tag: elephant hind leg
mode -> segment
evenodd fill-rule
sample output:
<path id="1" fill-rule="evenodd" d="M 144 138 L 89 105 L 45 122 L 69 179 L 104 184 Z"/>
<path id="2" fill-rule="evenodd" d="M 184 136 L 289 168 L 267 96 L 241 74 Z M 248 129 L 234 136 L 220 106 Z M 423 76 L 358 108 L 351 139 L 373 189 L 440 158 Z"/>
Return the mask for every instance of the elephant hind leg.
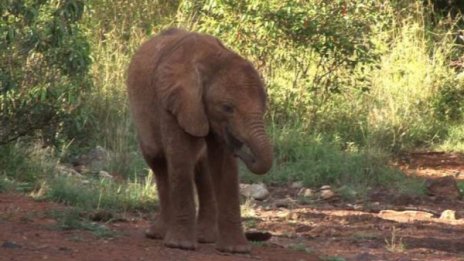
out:
<path id="1" fill-rule="evenodd" d="M 197 221 L 198 230 L 197 237 L 198 242 L 203 243 L 212 243 L 216 241 L 217 231 L 217 209 L 215 197 L 214 190 L 206 156 L 201 158 L 197 165 L 195 176 L 195 182 L 197 190 L 199 205 Z"/>
<path id="2" fill-rule="evenodd" d="M 158 194 L 159 208 L 159 213 L 155 216 L 154 220 L 148 229 L 146 229 L 145 234 L 146 238 L 159 239 L 163 239 L 166 233 L 169 217 L 169 184 L 166 160 L 163 158 L 155 157 L 156 154 L 152 153 L 146 149 L 142 144 L 141 147 L 142 153 L 147 163 L 154 173 L 155 177 Z"/>
<path id="3" fill-rule="evenodd" d="M 157 167 L 151 168 L 154 172 L 158 194 L 158 199 L 160 207 L 159 212 L 155 217 L 154 221 L 150 226 L 145 232 L 145 236 L 149 238 L 156 239 L 163 239 L 166 233 L 169 219 L 169 185 L 167 171 L 165 164 L 163 165 L 158 165 Z"/>

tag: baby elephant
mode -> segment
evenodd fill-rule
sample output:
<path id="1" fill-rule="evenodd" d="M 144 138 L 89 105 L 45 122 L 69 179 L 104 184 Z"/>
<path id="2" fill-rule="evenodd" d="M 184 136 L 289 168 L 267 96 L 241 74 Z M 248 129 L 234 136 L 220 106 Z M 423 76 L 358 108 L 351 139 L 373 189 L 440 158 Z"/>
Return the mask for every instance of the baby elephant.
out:
<path id="1" fill-rule="evenodd" d="M 198 242 L 216 242 L 216 246 L 220 251 L 244 253 L 251 250 L 243 232 L 240 213 L 237 157 L 243 161 L 249 170 L 257 174 L 264 174 L 271 168 L 273 151 L 264 126 L 263 116 L 266 108 L 266 93 L 257 71 L 253 67 L 251 63 L 227 48 L 217 39 L 211 36 L 177 29 L 170 29 L 161 33 L 143 44 L 134 56 L 129 67 L 127 83 L 130 107 L 138 135 L 140 147 L 145 160 L 155 174 L 160 204 L 160 213 L 145 234 L 152 238 L 164 238 L 164 244 L 169 247 L 188 249 L 195 249 Z M 197 214 L 195 205 L 194 184 L 197 189 L 199 205 Z"/>

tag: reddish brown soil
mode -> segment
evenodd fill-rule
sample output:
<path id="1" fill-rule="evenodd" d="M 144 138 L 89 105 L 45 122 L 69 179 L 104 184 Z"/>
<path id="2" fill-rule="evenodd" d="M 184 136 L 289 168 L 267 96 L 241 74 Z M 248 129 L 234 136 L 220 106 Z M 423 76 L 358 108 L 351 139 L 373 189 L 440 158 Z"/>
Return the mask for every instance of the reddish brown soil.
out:
<path id="1" fill-rule="evenodd" d="M 149 260 L 165 260 L 169 261 L 186 260 L 196 261 L 235 260 L 317 260 L 307 253 L 288 250 L 281 247 L 255 247 L 250 255 L 227 255 L 217 252 L 213 245 L 201 244 L 198 251 L 187 251 L 165 248 L 160 240 L 145 239 L 143 231 L 148 225 L 148 221 L 141 218 L 112 223 L 108 225 L 119 234 L 109 239 L 99 238 L 87 231 L 75 230 L 62 231 L 56 228 L 56 220 L 49 217 L 50 210 L 64 210 L 63 206 L 48 202 L 37 202 L 30 198 L 17 194 L 0 194 L 0 260 L 86 260 L 104 261 Z"/>
<path id="2" fill-rule="evenodd" d="M 370 200 L 347 203 L 336 197 L 328 201 L 316 200 L 304 203 L 296 199 L 296 189 L 285 187 L 271 188 L 271 198 L 264 202 L 256 202 L 250 211 L 254 211 L 253 218 L 244 218 L 247 227 L 271 232 L 273 236 L 268 242 L 254 244 L 251 255 L 225 255 L 216 251 L 213 245 L 202 243 L 197 251 L 187 251 L 165 248 L 160 240 L 148 240 L 142 234 L 148 223 L 146 218 L 132 214 L 121 214 L 125 218 L 105 225 L 118 233 L 112 238 L 102 238 L 84 230 L 61 230 L 56 228 L 57 221 L 48 214 L 51 210 L 63 211 L 67 207 L 49 202 L 40 202 L 24 195 L 8 193 L 0 194 L 0 260 L 172 260 L 293 260 L 403 260 L 464 260 L 464 202 L 460 200 L 446 200 L 429 197 L 418 198 L 396 195 L 386 191 L 377 191 L 371 195 Z M 411 154 L 403 158 L 402 168 L 410 174 L 432 173 L 436 176 L 460 173 L 464 170 L 464 161 L 462 156 L 458 155 L 435 153 Z M 447 209 L 456 211 L 456 218 L 440 219 L 440 214 Z M 275 202 L 285 197 L 289 198 L 284 206 L 276 207 Z M 387 212 L 381 210 L 397 210 Z"/>
<path id="3" fill-rule="evenodd" d="M 434 152 L 417 152 L 404 155 L 400 158 L 399 164 L 401 168 L 409 174 L 425 177 L 439 177 L 449 175 L 453 176 L 459 180 L 464 180 L 464 154 L 456 153 Z"/>

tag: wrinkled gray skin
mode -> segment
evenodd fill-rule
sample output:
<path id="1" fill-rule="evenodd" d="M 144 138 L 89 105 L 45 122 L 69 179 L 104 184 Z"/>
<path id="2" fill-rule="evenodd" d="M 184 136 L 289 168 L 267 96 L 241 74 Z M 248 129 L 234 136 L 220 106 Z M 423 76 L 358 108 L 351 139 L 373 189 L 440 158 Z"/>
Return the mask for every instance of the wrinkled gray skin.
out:
<path id="1" fill-rule="evenodd" d="M 136 127 L 143 156 L 155 174 L 160 203 L 160 214 L 147 232 L 148 237 L 163 238 L 166 246 L 185 249 L 195 249 L 198 242 L 215 242 L 219 250 L 229 252 L 250 252 L 250 247 L 244 236 L 241 223 L 239 199 L 237 158 L 241 159 L 249 170 L 257 174 L 265 174 L 272 166 L 272 147 L 265 131 L 263 119 L 266 106 L 266 97 L 263 85 L 256 71 L 249 62 L 230 50 L 224 47 L 220 41 L 212 36 L 175 29 L 171 29 L 160 34 L 143 44 L 133 57 L 128 72 L 128 90 L 130 107 Z M 199 208 L 197 214 L 194 201 L 194 184 L 196 185 L 199 201 Z"/>

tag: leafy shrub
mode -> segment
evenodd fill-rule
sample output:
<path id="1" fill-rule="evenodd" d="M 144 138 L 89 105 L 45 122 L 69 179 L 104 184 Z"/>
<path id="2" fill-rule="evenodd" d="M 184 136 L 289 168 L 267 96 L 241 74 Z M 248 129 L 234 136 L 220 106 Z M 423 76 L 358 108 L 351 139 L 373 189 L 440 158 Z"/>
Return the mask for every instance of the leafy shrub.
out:
<path id="1" fill-rule="evenodd" d="M 69 130 L 79 129 L 83 122 L 73 114 L 79 106 L 81 94 L 89 88 L 90 82 L 86 75 L 90 64 L 89 46 L 86 39 L 81 34 L 78 23 L 84 11 L 84 1 L 78 0 L 62 0 L 57 3 L 53 1 L 27 0 L 20 1 L 9 0 L 0 2 L 0 51 L 0 119 L 1 126 L 0 133 L 0 145 L 13 141 L 22 136 L 33 136 L 38 135 L 45 139 L 53 142 L 59 135 Z"/>
<path id="2" fill-rule="evenodd" d="M 460 83 L 456 81 L 456 82 L 447 83 L 441 88 L 434 102 L 435 102 L 434 106 L 436 114 L 439 119 L 444 122 L 457 123 L 461 122 L 464 118 L 464 83 Z"/>
<path id="3" fill-rule="evenodd" d="M 380 11 L 379 6 L 371 1 L 357 1 L 348 3 L 337 1 L 261 1 L 250 0 L 246 1 L 184 1 L 179 8 L 180 23 L 190 23 L 194 29 L 215 35 L 226 42 L 240 53 L 251 58 L 262 72 L 269 83 L 270 109 L 273 120 L 284 121 L 301 117 L 304 122 L 310 122 L 314 126 L 320 121 L 321 115 L 325 113 L 325 105 L 333 96 L 343 92 L 348 84 L 362 91 L 367 90 L 367 84 L 356 84 L 364 81 L 363 77 L 345 77 L 349 74 L 359 76 L 353 73 L 358 65 L 376 60 L 377 54 L 371 51 L 373 44 L 369 39 L 370 25 L 381 22 L 382 15 L 373 15 L 373 10 Z"/>

